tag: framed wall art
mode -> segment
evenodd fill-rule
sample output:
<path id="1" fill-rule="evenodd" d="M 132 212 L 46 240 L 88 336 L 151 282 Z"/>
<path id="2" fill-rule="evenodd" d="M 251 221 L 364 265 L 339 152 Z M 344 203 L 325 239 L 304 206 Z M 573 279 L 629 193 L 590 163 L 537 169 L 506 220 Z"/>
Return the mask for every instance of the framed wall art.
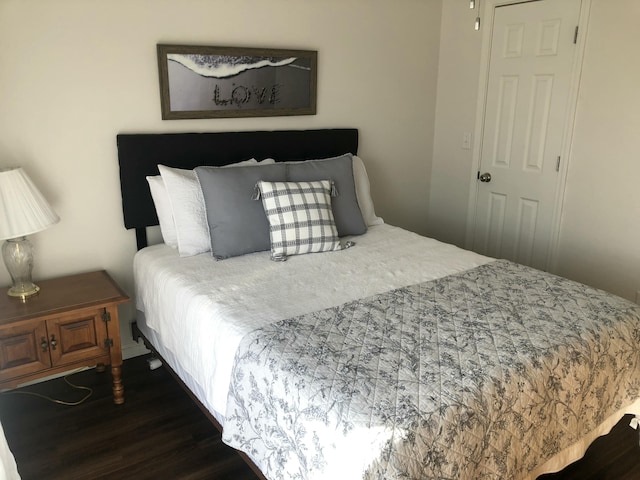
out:
<path id="1" fill-rule="evenodd" d="M 179 119 L 300 115 L 314 115 L 316 111 L 317 51 L 203 46 L 169 45 L 157 44 L 162 115 L 162 119 Z"/>

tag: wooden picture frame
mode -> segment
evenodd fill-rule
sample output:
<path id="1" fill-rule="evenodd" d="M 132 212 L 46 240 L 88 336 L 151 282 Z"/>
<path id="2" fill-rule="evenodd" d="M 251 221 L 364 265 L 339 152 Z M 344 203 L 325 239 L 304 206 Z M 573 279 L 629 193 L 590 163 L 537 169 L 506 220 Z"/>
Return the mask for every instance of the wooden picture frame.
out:
<path id="1" fill-rule="evenodd" d="M 295 50 L 157 44 L 162 119 L 184 119 L 308 115 L 316 115 L 317 51 Z"/>

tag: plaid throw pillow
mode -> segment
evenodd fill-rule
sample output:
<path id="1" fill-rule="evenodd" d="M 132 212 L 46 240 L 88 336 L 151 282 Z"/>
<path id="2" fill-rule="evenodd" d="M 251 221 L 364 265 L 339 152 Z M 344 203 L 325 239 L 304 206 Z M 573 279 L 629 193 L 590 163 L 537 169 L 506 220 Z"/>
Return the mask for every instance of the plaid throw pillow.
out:
<path id="1" fill-rule="evenodd" d="M 270 227 L 271 253 L 272 260 L 285 260 L 286 256 L 309 253 L 340 250 L 341 248 L 331 206 L 331 192 L 332 186 L 329 180 L 304 182 L 272 182 L 260 181 L 257 186 Z"/>

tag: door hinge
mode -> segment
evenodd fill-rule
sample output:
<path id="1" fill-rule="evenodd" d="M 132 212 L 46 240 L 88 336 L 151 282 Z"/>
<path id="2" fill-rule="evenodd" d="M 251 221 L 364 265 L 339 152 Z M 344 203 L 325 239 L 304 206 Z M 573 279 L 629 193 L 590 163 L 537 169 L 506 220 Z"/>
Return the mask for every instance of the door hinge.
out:
<path id="1" fill-rule="evenodd" d="M 576 44 L 577 44 L 577 40 L 578 36 L 579 26 L 577 26 L 575 27 L 573 43 Z"/>
<path id="2" fill-rule="evenodd" d="M 110 338 L 106 338 L 104 342 L 105 347 L 108 348 L 113 347 L 114 343 L 112 339 Z"/>
<path id="3" fill-rule="evenodd" d="M 101 315 L 102 321 L 107 322 L 111 321 L 111 316 L 109 312 L 105 312 Z"/>
<path id="4" fill-rule="evenodd" d="M 557 158 L 556 169 L 556 171 L 559 172 L 560 168 L 560 164 L 561 158 L 559 155 Z"/>

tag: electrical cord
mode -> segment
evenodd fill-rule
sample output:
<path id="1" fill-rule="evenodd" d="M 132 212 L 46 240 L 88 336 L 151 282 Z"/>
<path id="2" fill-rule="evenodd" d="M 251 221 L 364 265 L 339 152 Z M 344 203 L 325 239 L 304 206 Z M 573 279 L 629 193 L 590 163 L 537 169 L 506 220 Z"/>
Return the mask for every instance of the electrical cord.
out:
<path id="1" fill-rule="evenodd" d="M 27 395 L 39 397 L 54 403 L 67 406 L 76 406 L 81 404 L 93 395 L 93 389 L 89 387 L 74 384 L 67 378 L 70 376 L 83 370 L 83 368 L 81 368 L 64 375 L 63 379 L 72 389 L 88 391 L 87 392 L 84 397 L 79 400 L 74 402 L 70 402 L 54 398 L 35 392 L 19 390 L 13 390 L 2 392 L 0 395 Z"/>

